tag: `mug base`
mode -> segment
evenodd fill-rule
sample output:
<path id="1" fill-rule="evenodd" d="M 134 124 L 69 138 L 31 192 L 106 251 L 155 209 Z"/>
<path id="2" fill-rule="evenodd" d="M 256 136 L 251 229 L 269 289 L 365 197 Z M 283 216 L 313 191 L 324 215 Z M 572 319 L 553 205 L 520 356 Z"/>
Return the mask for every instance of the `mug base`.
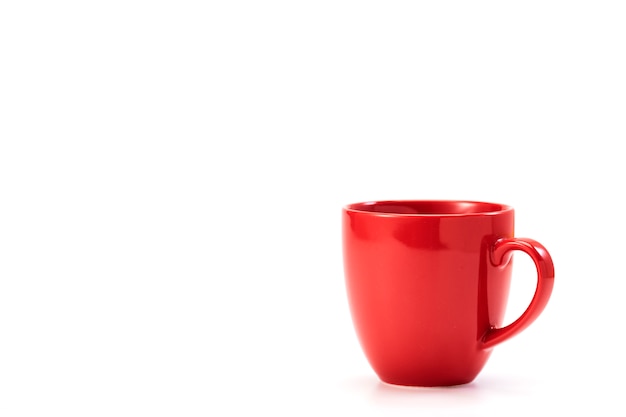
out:
<path id="1" fill-rule="evenodd" d="M 466 385 L 474 381 L 475 377 L 469 378 L 453 379 L 449 380 L 429 379 L 395 379 L 379 377 L 380 381 L 387 385 L 390 385 L 396 387 L 421 387 L 425 388 L 450 387 L 454 387 Z"/>

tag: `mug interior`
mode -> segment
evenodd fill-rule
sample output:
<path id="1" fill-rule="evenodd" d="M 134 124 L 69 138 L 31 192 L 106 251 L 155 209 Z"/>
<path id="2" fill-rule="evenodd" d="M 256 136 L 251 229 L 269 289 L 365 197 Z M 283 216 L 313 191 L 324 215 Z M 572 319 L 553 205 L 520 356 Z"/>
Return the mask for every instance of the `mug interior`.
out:
<path id="1" fill-rule="evenodd" d="M 394 214 L 405 215 L 457 215 L 480 214 L 493 214 L 511 209 L 511 207 L 503 204 L 470 201 L 422 200 L 400 200 L 396 201 L 380 201 L 357 203 L 346 206 L 347 210 L 378 213 L 394 215 Z"/>

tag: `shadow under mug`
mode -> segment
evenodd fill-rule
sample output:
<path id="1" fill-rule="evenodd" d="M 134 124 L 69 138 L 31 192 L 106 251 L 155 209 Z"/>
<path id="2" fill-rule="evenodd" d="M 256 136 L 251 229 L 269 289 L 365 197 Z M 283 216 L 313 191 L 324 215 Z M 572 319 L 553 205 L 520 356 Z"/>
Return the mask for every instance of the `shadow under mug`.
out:
<path id="1" fill-rule="evenodd" d="M 391 384 L 418 386 L 447 386 L 468 383 L 475 379 L 486 363 L 494 346 L 521 332 L 539 316 L 549 300 L 554 282 L 554 267 L 548 251 L 536 240 L 514 237 L 514 209 L 504 204 L 465 201 L 399 200 L 356 203 L 343 207 L 343 249 L 346 286 L 352 319 L 362 348 L 371 366 L 381 380 Z M 534 260 L 538 275 L 537 286 L 531 302 L 523 314 L 509 325 L 502 327 L 509 291 L 512 268 L 511 255 L 514 250 L 525 252 Z"/>

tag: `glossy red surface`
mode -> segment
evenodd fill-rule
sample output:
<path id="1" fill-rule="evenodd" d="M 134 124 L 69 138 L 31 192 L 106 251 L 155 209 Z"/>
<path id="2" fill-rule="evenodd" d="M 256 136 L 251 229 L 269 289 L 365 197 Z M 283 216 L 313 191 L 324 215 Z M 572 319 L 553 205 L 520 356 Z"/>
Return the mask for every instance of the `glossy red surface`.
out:
<path id="1" fill-rule="evenodd" d="M 488 359 L 494 346 L 521 332 L 539 316 L 549 299 L 554 283 L 554 268 L 549 252 L 535 240 L 514 237 L 514 210 L 508 206 L 490 203 L 451 201 L 388 201 L 352 204 L 343 209 L 343 241 L 345 274 L 348 298 L 355 329 L 366 357 L 380 379 L 391 384 L 423 386 L 447 386 L 471 382 L 480 372 Z M 525 252 L 533 259 L 538 271 L 537 287 L 534 297 L 521 317 L 509 325 L 502 327 L 508 296 L 512 266 L 511 253 L 516 250 Z"/>

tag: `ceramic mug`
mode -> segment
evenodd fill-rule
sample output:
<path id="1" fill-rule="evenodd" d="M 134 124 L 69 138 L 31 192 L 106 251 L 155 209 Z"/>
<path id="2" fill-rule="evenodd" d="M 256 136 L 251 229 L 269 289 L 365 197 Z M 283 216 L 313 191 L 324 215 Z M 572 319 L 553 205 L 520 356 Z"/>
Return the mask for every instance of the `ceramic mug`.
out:
<path id="1" fill-rule="evenodd" d="M 343 208 L 343 243 L 346 286 L 352 319 L 362 348 L 373 369 L 382 381 L 392 384 L 418 386 L 447 386 L 469 383 L 479 374 L 490 356 L 493 347 L 521 332 L 539 316 L 548 302 L 554 284 L 554 267 L 548 251 L 536 240 L 514 237 L 514 210 L 510 206 L 486 202 L 401 200 L 368 202 L 351 204 Z M 511 254 L 515 250 L 527 253 L 535 263 L 538 279 L 534 297 L 523 314 L 509 325 L 502 327 L 509 290 L 512 269 Z"/>

